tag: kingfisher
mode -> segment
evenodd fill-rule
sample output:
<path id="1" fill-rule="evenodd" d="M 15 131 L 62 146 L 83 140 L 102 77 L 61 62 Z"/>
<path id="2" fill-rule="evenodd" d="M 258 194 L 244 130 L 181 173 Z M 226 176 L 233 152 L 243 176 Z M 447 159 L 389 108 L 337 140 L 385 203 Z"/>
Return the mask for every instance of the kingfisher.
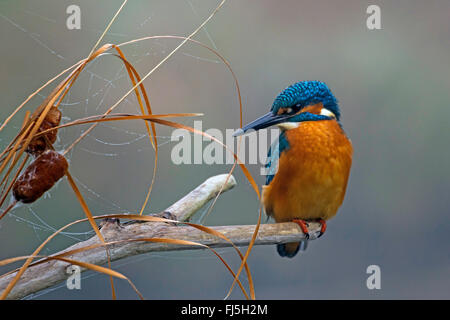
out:
<path id="1" fill-rule="evenodd" d="M 233 136 L 241 135 L 251 130 L 258 130 L 276 125 L 281 131 L 279 137 L 270 147 L 266 165 L 266 179 L 265 184 L 262 188 L 262 203 L 267 216 L 273 217 L 276 222 L 296 222 L 307 237 L 302 246 L 300 242 L 296 242 L 276 245 L 279 256 L 292 258 L 296 255 L 300 248 L 305 249 L 309 238 L 308 221 L 315 221 L 320 222 L 321 226 L 319 237 L 325 232 L 327 220 L 335 216 L 344 199 L 352 162 L 352 143 L 344 131 L 340 121 L 341 115 L 337 100 L 324 82 L 318 81 L 301 81 L 286 88 L 275 99 L 269 112 L 236 131 Z"/>

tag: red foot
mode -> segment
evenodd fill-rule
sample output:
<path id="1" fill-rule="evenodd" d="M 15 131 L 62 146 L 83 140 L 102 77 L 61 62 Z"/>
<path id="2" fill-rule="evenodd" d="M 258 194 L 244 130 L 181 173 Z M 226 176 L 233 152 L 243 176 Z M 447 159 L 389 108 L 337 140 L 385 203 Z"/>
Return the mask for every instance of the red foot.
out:
<path id="1" fill-rule="evenodd" d="M 298 219 L 293 219 L 292 222 L 297 223 L 300 227 L 302 231 L 305 235 L 306 239 L 309 239 L 309 234 L 308 225 L 304 220 Z"/>
<path id="2" fill-rule="evenodd" d="M 321 237 L 325 232 L 327 228 L 327 225 L 325 220 L 321 219 L 319 221 L 320 225 L 321 223 L 321 228 L 320 233 L 318 237 Z"/>

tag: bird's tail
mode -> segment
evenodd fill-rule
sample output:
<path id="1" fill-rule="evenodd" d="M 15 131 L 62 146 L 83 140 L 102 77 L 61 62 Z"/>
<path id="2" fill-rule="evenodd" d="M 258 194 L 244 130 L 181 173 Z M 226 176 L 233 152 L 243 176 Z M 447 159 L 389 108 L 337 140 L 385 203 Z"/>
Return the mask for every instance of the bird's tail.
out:
<path id="1" fill-rule="evenodd" d="M 277 246 L 277 250 L 278 254 L 282 257 L 286 257 L 291 258 L 295 256 L 300 250 L 304 252 L 307 248 L 308 241 L 306 240 L 304 241 L 298 242 L 294 242 L 282 244 L 278 244 Z"/>

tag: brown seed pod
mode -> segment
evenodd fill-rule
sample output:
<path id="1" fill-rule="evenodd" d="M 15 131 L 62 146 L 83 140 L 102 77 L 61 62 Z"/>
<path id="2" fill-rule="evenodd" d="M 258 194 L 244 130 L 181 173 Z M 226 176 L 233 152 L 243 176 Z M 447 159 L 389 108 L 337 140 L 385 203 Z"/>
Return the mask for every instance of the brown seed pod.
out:
<path id="1" fill-rule="evenodd" d="M 15 199 L 24 203 L 30 203 L 35 201 L 39 198 L 55 184 L 60 179 L 65 175 L 68 167 L 68 163 L 64 157 L 55 151 L 51 150 L 46 150 L 35 159 L 19 177 L 13 185 L 13 194 Z"/>
<path id="2" fill-rule="evenodd" d="M 49 148 L 48 144 L 53 145 L 57 138 L 57 130 L 53 130 L 41 136 L 32 139 L 30 143 L 27 148 L 26 152 L 36 157 Z M 51 107 L 49 111 L 41 124 L 40 128 L 37 130 L 40 132 L 53 128 L 59 125 L 61 120 L 61 111 L 56 107 Z"/>

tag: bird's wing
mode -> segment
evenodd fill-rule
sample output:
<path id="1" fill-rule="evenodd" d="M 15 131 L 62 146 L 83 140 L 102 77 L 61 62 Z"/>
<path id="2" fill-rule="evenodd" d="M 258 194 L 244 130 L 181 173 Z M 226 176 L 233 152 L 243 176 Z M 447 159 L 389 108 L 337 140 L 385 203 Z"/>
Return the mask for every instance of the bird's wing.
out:
<path id="1" fill-rule="evenodd" d="M 266 180 L 265 185 L 269 185 L 271 181 L 272 181 L 277 170 L 278 162 L 279 148 L 279 144 L 277 139 L 271 146 L 268 153 L 267 157 L 267 161 L 265 166 L 266 170 L 265 172 L 266 176 Z"/>
<path id="2" fill-rule="evenodd" d="M 265 173 L 266 175 L 266 180 L 265 184 L 268 186 L 273 179 L 278 169 L 278 163 L 281 153 L 289 147 L 289 145 L 284 132 L 281 132 L 278 139 L 274 141 L 269 150 L 265 167 L 266 169 Z"/>

